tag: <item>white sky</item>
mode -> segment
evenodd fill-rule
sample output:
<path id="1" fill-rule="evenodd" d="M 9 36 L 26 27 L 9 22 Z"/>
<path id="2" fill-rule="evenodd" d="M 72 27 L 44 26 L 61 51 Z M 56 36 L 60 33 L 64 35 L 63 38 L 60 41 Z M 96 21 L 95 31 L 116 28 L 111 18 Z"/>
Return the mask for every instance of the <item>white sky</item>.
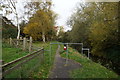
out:
<path id="1" fill-rule="evenodd" d="M 82 0 L 52 0 L 54 5 L 53 4 L 53 9 L 58 15 L 57 24 L 55 25 L 60 26 L 64 26 L 65 31 L 69 30 L 71 28 L 67 27 L 67 24 L 66 23 L 71 14 L 73 13 L 74 9 L 78 3 L 79 2 Z"/>
<path id="2" fill-rule="evenodd" d="M 56 26 L 63 26 L 65 30 L 66 31 L 70 29 L 71 28 L 67 27 L 66 23 L 68 19 L 74 10 L 74 8 L 75 8 L 77 3 L 83 0 L 52 0 L 53 4 L 53 8 L 52 8 L 54 12 L 58 14 L 58 18 L 56 22 L 57 22 Z M 17 10 L 18 8 L 17 12 L 19 12 L 19 16 L 25 16 L 23 15 L 22 15 L 24 11 L 22 10 L 24 10 L 22 4 L 23 6 L 24 0 L 23 0 L 23 4 L 22 2 L 21 4 L 22 0 L 19 0 L 17 6 Z M 14 16 L 15 15 L 8 15 L 8 17 L 7 15 L 8 19 L 15 19 Z"/>

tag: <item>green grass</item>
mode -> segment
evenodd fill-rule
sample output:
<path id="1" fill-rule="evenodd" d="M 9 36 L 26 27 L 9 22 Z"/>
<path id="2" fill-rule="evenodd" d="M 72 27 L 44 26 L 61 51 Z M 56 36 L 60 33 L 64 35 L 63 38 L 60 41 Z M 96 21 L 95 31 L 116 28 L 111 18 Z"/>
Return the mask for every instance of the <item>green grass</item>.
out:
<path id="1" fill-rule="evenodd" d="M 72 59 L 80 63 L 83 66 L 79 69 L 77 69 L 70 72 L 70 76 L 76 78 L 117 78 L 118 76 L 118 75 L 102 66 L 101 65 L 94 62 L 89 59 L 84 55 L 78 54 L 80 53 L 75 50 L 71 48 L 69 48 L 69 53 L 68 58 L 71 59 Z M 44 42 L 37 42 L 32 44 L 37 47 L 42 47 L 44 46 L 45 51 L 44 54 L 44 61 L 43 63 L 39 63 L 39 60 L 37 60 L 41 58 L 38 58 L 34 59 L 22 66 L 23 67 L 22 72 L 24 73 L 22 73 L 26 78 L 26 75 L 28 79 L 28 77 L 33 78 L 48 78 L 49 74 L 50 71 L 53 66 L 54 58 L 56 51 L 58 46 L 56 45 L 52 45 L 52 55 L 51 55 L 52 57 L 50 62 L 50 52 L 45 50 L 47 50 L 51 49 L 50 48 L 50 42 L 42 43 Z M 11 47 L 10 45 L 4 44 L 2 50 L 3 48 L 3 60 L 6 62 L 8 62 L 23 56 L 29 53 L 25 52 L 18 48 Z M 61 48 L 62 49 L 62 53 L 61 55 L 62 57 L 66 57 L 65 51 L 63 51 L 63 44 Z M 36 66 L 36 64 L 40 64 L 36 69 L 32 71 L 32 70 L 31 66 L 32 67 Z M 15 73 L 21 74 L 21 70 L 16 70 Z M 15 74 L 11 75 L 13 74 L 9 75 L 11 76 L 16 76 L 17 79 L 17 77 L 19 75 Z M 26 72 L 30 73 L 30 76 L 27 76 L 27 73 Z M 30 71 L 30 72 L 27 71 L 31 70 Z M 14 77 L 12 77 L 14 78 L 16 78 Z M 14 71 L 13 72 L 14 74 Z"/>
<path id="2" fill-rule="evenodd" d="M 9 62 L 21 57 L 26 55 L 27 54 L 29 53 L 24 51 L 23 51 L 19 48 L 15 48 L 9 45 L 10 44 L 3 43 L 2 46 L 2 59 L 4 62 L 5 63 Z"/>
<path id="3" fill-rule="evenodd" d="M 3 77 L 8 78 L 32 78 L 33 74 L 38 72 L 39 68 L 42 64 L 43 60 L 42 62 L 43 59 L 40 58 L 43 58 L 41 54 L 40 56 L 37 56 L 29 61 L 22 65 L 18 68 L 12 71 L 8 74 Z M 14 66 L 14 65 L 13 64 L 13 66 Z"/>
<path id="4" fill-rule="evenodd" d="M 39 41 L 35 42 L 34 41 L 33 46 L 40 47 L 45 47 L 46 49 L 47 45 L 48 47 L 50 42 L 37 42 Z"/>
<path id="5" fill-rule="evenodd" d="M 52 51 L 51 58 L 51 62 L 50 59 L 50 55 L 49 57 L 50 53 L 49 51 L 45 51 L 44 54 L 44 63 L 39 67 L 39 71 L 35 73 L 34 73 L 32 77 L 35 78 L 48 78 L 49 74 L 50 71 L 53 65 L 55 54 L 58 47 L 57 45 L 52 45 Z M 42 43 L 44 42 L 36 42 L 38 43 L 33 43 L 33 45 L 39 47 L 43 47 L 43 45 L 45 50 L 49 50 L 50 48 L 50 42 Z M 55 42 L 54 40 L 53 42 Z"/>
<path id="6" fill-rule="evenodd" d="M 74 78 L 118 78 L 118 75 L 112 71 L 110 70 L 109 70 L 103 66 L 99 64 L 92 61 L 85 56 L 86 55 L 81 54 L 75 50 L 71 48 L 69 48 L 68 58 L 77 61 L 75 62 L 79 62 L 82 66 L 81 68 L 77 69 L 74 70 L 70 72 L 70 76 Z M 64 52 L 61 54 L 61 56 L 66 58 L 66 52 L 62 51 Z"/>
<path id="7" fill-rule="evenodd" d="M 0 60 L 2 60 L 2 41 L 0 36 Z"/>
<path id="8" fill-rule="evenodd" d="M 50 62 L 50 55 L 49 57 L 50 52 L 46 50 L 49 50 L 50 48 L 50 42 L 45 42 L 47 43 L 41 42 L 36 42 L 32 44 L 34 45 L 33 46 L 39 47 L 43 47 L 43 45 L 45 50 L 44 53 L 44 60 L 38 57 L 40 57 L 41 56 L 37 56 L 36 58 L 29 61 L 21 66 L 22 67 L 18 69 L 13 71 L 8 75 L 5 76 L 5 78 L 19 78 L 22 74 L 22 78 L 48 78 L 49 74 L 50 71 L 53 65 L 55 53 L 56 53 L 56 50 L 58 46 L 56 45 L 52 45 L 52 52 L 51 57 L 52 55 L 51 60 Z M 18 48 L 14 48 L 14 47 L 7 44 L 3 44 L 3 49 L 2 47 L 3 51 L 3 53 L 2 57 L 3 55 L 3 60 L 6 62 L 4 63 L 9 62 L 25 55 L 29 53 L 25 52 Z M 36 69 L 35 66 L 36 66 L 38 65 L 38 66 Z M 42 62 L 39 61 L 43 60 Z"/>

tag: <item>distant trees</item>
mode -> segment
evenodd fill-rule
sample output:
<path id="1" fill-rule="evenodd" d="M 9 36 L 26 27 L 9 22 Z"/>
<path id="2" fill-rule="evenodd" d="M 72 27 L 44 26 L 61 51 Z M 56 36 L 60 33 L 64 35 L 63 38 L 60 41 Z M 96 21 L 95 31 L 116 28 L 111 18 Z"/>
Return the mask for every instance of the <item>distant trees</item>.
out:
<path id="1" fill-rule="evenodd" d="M 85 45 L 86 46 L 91 48 L 91 53 L 94 55 L 99 56 L 110 59 L 113 61 L 118 62 L 120 59 L 119 55 L 120 56 L 119 52 L 120 44 L 119 45 L 120 41 L 118 36 L 119 34 L 119 29 L 118 24 L 119 18 L 119 14 L 118 10 L 120 5 L 116 2 L 117 3 L 104 3 L 100 2 L 102 3 L 91 3 L 81 4 L 78 6 L 76 11 L 71 17 L 68 21 L 68 26 L 69 24 L 72 28 L 72 29 L 69 35 L 70 37 L 70 41 L 73 42 L 83 42 Z"/>
<path id="2" fill-rule="evenodd" d="M 57 38 L 59 41 L 63 41 L 62 38 L 63 40 L 63 36 L 65 32 L 64 33 L 64 29 L 63 26 L 59 26 L 59 30 L 58 33 Z"/>
<path id="3" fill-rule="evenodd" d="M 20 30 L 19 19 L 19 15 L 17 10 L 18 10 L 16 6 L 17 5 L 17 1 L 11 0 L 5 0 L 5 1 L 1 3 L 2 8 L 2 10 L 3 8 L 5 13 L 2 13 L 6 16 L 12 14 L 14 14 L 15 15 L 14 22 L 16 22 L 17 28 L 18 28 L 17 33 L 18 31 L 17 35 L 17 39 L 19 39 L 20 35 Z"/>
<path id="4" fill-rule="evenodd" d="M 67 23 L 72 27 L 72 29 L 70 33 L 70 41 L 73 42 L 77 42 L 84 43 L 85 48 L 86 47 L 90 45 L 87 44 L 90 44 L 88 40 L 90 39 L 88 39 L 89 35 L 88 37 L 90 30 L 89 30 L 91 23 L 92 19 L 93 21 L 92 17 L 94 17 L 91 10 L 94 10 L 94 8 L 90 7 L 90 3 L 85 3 L 87 4 L 81 4 L 77 7 L 77 11 L 74 13 L 72 15 L 68 21 Z"/>
<path id="5" fill-rule="evenodd" d="M 47 37 L 48 40 L 48 36 L 50 38 L 54 36 L 55 36 L 54 26 L 56 17 L 56 15 L 51 9 L 52 3 L 50 2 L 45 1 L 47 2 L 38 3 L 37 6 L 38 6 L 35 13 L 34 13 L 32 17 L 30 17 L 29 21 L 24 29 L 24 33 L 30 35 L 28 36 L 32 36 L 34 40 L 41 39 L 42 37 L 43 42 L 45 42 Z"/>
<path id="6" fill-rule="evenodd" d="M 116 57 L 119 56 L 120 56 L 119 52 L 120 44 L 119 46 L 118 35 L 117 37 L 118 33 L 118 7 L 119 7 L 118 3 L 99 3 L 101 4 L 97 4 L 98 12 L 96 15 L 96 16 L 90 27 L 90 30 L 89 39 L 91 42 L 92 50 L 92 54 L 104 57 L 112 60 L 113 62 L 114 60 L 118 62 L 118 61 L 120 58 Z"/>
<path id="7" fill-rule="evenodd" d="M 24 21 L 26 21 L 25 18 L 26 15 L 24 11 L 28 12 L 28 10 L 26 10 L 22 9 L 20 13 L 19 10 L 20 12 L 20 7 L 19 7 L 18 6 L 20 2 L 16 0 L 3 0 L 5 1 L 1 1 L 1 5 L 0 6 L 1 6 L 1 10 L 4 17 L 5 16 L 7 18 L 9 18 L 12 23 L 17 27 L 17 31 L 16 29 L 17 33 L 16 38 L 19 39 L 21 32 L 21 25 L 19 25 L 23 23 L 21 22 L 24 18 Z M 20 6 L 22 7 L 26 6 L 27 4 L 26 2 L 26 5 L 24 1 L 23 6 Z M 18 41 L 17 44 L 18 46 Z M 28 3 L 29 3 L 29 2 L 28 1 Z M 12 15 L 12 16 L 11 17 L 11 15 Z M 23 17 L 23 15 L 24 15 L 24 16 Z M 23 27 L 23 26 L 22 25 L 22 27 Z M 23 31 L 22 30 L 22 32 L 23 32 Z M 12 37 L 12 36 L 11 35 L 11 37 Z"/>
<path id="8" fill-rule="evenodd" d="M 56 37 L 56 34 L 54 28 L 55 20 L 57 15 L 51 10 L 52 5 L 52 1 L 46 0 L 41 0 L 38 2 L 24 2 L 22 8 L 23 8 L 22 12 L 19 13 L 19 8 L 17 7 L 18 3 L 21 3 L 18 1 L 8 0 L 4 0 L 6 1 L 1 2 L 2 10 L 4 10 L 4 13 L 3 14 L 7 17 L 11 15 L 15 16 L 14 17 L 14 19 L 11 18 L 11 21 L 16 25 L 18 29 L 16 31 L 18 32 L 17 39 L 19 39 L 20 35 L 24 37 L 26 36 L 27 37 L 32 36 L 34 40 L 41 40 L 41 39 L 45 42 L 46 40 L 50 40 L 54 38 L 55 35 Z"/>
<path id="9" fill-rule="evenodd" d="M 12 22 L 5 17 L 3 17 L 2 20 L 2 38 L 3 38 L 7 39 L 11 37 L 12 38 L 16 38 L 17 34 L 17 27 L 12 24 Z"/>

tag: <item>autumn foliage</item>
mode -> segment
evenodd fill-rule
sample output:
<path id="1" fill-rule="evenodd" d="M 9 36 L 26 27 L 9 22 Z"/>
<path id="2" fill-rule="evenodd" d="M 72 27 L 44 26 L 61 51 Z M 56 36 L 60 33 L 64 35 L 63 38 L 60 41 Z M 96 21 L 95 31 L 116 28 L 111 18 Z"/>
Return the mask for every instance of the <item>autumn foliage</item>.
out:
<path id="1" fill-rule="evenodd" d="M 42 8 L 39 7 L 36 11 L 32 16 L 33 17 L 30 17 L 29 21 L 25 27 L 23 32 L 27 35 L 30 36 L 32 36 L 34 40 L 43 40 L 44 42 L 49 39 L 49 40 L 53 39 L 53 38 L 56 34 L 54 28 L 55 21 L 56 17 L 56 15 L 50 8 L 46 8 L 49 7 L 51 7 L 51 5 L 46 2 L 44 4 L 45 6 L 42 5 L 44 7 Z M 47 7 L 46 6 L 47 5 Z"/>

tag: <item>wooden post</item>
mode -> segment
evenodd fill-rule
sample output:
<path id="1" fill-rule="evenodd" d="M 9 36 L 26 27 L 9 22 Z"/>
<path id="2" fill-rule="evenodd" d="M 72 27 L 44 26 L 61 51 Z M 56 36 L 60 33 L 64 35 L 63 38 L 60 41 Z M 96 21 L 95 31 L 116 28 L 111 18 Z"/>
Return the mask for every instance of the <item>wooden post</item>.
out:
<path id="1" fill-rule="evenodd" d="M 88 48 L 88 50 L 88 57 L 89 59 L 89 54 L 90 52 Z"/>
<path id="2" fill-rule="evenodd" d="M 12 38 L 10 36 L 10 45 L 12 45 Z"/>
<path id="3" fill-rule="evenodd" d="M 83 42 L 82 45 L 81 44 L 82 47 L 81 52 L 83 55 Z"/>
<path id="4" fill-rule="evenodd" d="M 45 58 L 44 51 L 44 47 L 43 49 L 43 63 Z"/>
<path id="5" fill-rule="evenodd" d="M 3 79 L 4 79 L 4 74 L 3 76 L 4 68 L 1 67 L 1 68 L 0 72 L 1 70 L 0 78 Z M 2 66 L 4 63 L 4 61 L 2 60 L 0 62 Z"/>
<path id="6" fill-rule="evenodd" d="M 23 38 L 23 50 L 27 49 L 26 48 L 26 38 Z"/>
<path id="7" fill-rule="evenodd" d="M 22 37 L 20 37 L 20 40 L 22 40 Z"/>
<path id="8" fill-rule="evenodd" d="M 32 37 L 30 37 L 29 46 L 29 52 L 33 51 L 32 50 Z"/>

